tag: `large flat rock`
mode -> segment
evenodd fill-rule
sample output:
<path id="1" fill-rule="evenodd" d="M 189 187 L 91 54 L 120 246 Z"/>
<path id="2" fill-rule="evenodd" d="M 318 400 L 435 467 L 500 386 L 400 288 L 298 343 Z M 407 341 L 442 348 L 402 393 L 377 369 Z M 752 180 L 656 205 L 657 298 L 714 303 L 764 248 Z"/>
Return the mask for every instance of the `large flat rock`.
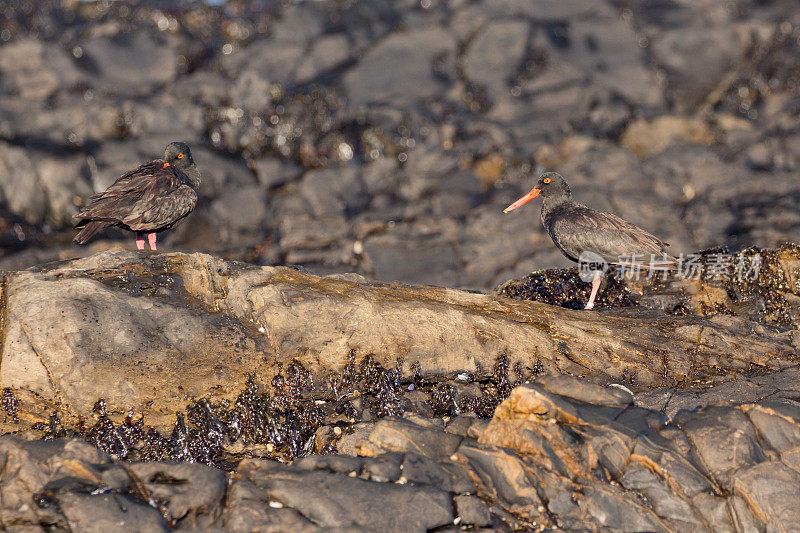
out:
<path id="1" fill-rule="evenodd" d="M 402 378 L 411 378 L 418 367 L 424 377 L 452 377 L 462 372 L 487 377 L 500 356 L 506 356 L 510 364 L 537 373 L 574 374 L 598 383 L 621 382 L 636 390 L 713 380 L 734 372 L 782 369 L 796 364 L 797 352 L 788 333 L 735 317 L 679 317 L 638 309 L 587 312 L 443 288 L 372 283 L 355 276 L 320 277 L 285 267 L 257 267 L 202 254 L 155 254 L 116 252 L 6 274 L 3 279 L 0 384 L 60 404 L 67 414 L 87 415 L 98 398 L 104 398 L 113 409 L 133 409 L 164 417 L 183 407 L 191 397 L 230 398 L 242 389 L 249 374 L 264 384 L 285 364 L 296 359 L 315 374 L 343 368 L 351 356 L 371 355 L 386 367 L 399 366 Z"/>

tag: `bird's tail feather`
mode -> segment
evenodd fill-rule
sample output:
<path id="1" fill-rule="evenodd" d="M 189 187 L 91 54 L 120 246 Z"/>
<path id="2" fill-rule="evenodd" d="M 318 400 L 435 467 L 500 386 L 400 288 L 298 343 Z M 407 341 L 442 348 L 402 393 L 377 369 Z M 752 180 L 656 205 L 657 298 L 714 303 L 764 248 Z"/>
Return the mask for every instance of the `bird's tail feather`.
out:
<path id="1" fill-rule="evenodd" d="M 84 244 L 94 236 L 98 232 L 109 225 L 108 223 L 100 221 L 90 221 L 84 225 L 76 236 L 74 237 L 73 242 L 80 244 Z"/>

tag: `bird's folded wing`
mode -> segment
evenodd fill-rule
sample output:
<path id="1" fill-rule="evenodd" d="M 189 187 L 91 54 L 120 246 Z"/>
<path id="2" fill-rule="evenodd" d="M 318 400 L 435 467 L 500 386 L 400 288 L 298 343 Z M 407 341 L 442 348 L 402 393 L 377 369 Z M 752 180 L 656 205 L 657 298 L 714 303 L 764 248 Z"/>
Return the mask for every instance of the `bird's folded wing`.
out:
<path id="1" fill-rule="evenodd" d="M 614 262 L 625 256 L 629 257 L 633 254 L 650 256 L 652 253 L 658 257 L 662 255 L 667 244 L 643 229 L 612 214 L 593 210 L 581 205 L 580 208 L 572 211 L 569 216 L 554 221 L 553 226 L 554 233 L 558 236 L 558 244 L 576 258 L 584 251 L 591 251 L 600 255 L 607 261 Z"/>
<path id="2" fill-rule="evenodd" d="M 189 214 L 195 206 L 197 199 L 197 194 L 190 186 L 182 185 L 176 189 L 156 197 L 151 196 L 152 191 L 142 196 L 136 203 L 132 205 L 129 214 L 122 219 L 123 223 L 135 231 L 149 231 L 171 225 Z"/>

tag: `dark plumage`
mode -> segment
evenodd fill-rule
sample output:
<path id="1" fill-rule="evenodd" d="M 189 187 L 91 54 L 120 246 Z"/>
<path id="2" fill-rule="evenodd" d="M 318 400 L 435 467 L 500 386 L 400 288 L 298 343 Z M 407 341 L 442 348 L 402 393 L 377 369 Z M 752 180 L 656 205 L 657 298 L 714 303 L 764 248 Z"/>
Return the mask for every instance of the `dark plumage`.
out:
<path id="1" fill-rule="evenodd" d="M 164 158 L 148 162 L 118 178 L 106 191 L 91 196 L 89 204 L 73 217 L 76 221 L 75 229 L 80 229 L 73 241 L 84 245 L 95 233 L 108 226 L 117 226 L 137 233 L 137 248 L 144 249 L 143 233 L 147 233 L 151 250 L 156 250 L 156 233 L 175 227 L 194 209 L 197 199 L 197 192 L 201 179 L 188 145 L 181 142 L 172 142 L 166 147 Z"/>
<path id="2" fill-rule="evenodd" d="M 622 219 L 615 215 L 595 210 L 573 201 L 571 192 L 568 185 L 558 173 L 550 172 L 542 175 L 535 188 L 503 211 L 508 212 L 541 195 L 543 199 L 541 217 L 543 226 L 561 252 L 572 261 L 578 262 L 582 252 L 591 252 L 600 256 L 609 264 L 620 264 L 620 260 L 630 262 L 635 255 L 643 268 L 666 269 L 675 269 L 676 260 L 664 252 L 668 244 L 641 228 Z M 602 277 L 598 275 L 593 281 L 593 288 L 587 308 L 592 308 Z"/>

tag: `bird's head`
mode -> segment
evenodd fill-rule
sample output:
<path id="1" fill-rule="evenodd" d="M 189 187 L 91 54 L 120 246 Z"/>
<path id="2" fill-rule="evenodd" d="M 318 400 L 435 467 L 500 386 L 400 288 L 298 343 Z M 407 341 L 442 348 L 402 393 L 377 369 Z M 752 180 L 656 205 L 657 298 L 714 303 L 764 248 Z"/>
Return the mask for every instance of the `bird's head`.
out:
<path id="1" fill-rule="evenodd" d="M 164 158 L 165 166 L 170 165 L 180 169 L 185 169 L 194 165 L 194 161 L 188 145 L 182 142 L 173 142 L 166 146 Z"/>
<path id="2" fill-rule="evenodd" d="M 532 190 L 504 209 L 504 214 L 515 209 L 540 196 L 545 199 L 554 198 L 571 198 L 571 192 L 568 185 L 560 174 L 553 172 L 548 172 L 541 175 L 536 186 Z"/>

